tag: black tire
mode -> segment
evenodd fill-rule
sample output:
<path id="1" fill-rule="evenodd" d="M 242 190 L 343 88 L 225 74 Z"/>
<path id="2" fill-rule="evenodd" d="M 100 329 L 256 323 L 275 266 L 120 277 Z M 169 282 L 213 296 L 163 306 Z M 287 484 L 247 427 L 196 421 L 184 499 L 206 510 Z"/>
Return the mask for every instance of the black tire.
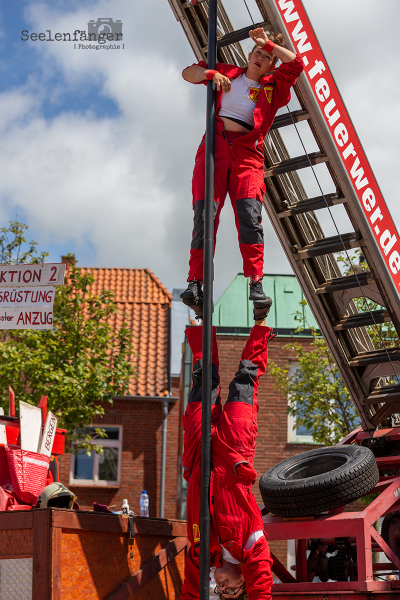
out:
<path id="1" fill-rule="evenodd" d="M 363 446 L 351 445 L 342 445 L 315 449 L 282 461 L 266 472 L 261 478 L 259 483 L 261 495 L 268 512 L 285 517 L 291 517 L 314 516 L 326 511 L 337 508 L 356 500 L 362 496 L 368 494 L 375 486 L 380 478 L 375 458 L 371 450 Z"/>

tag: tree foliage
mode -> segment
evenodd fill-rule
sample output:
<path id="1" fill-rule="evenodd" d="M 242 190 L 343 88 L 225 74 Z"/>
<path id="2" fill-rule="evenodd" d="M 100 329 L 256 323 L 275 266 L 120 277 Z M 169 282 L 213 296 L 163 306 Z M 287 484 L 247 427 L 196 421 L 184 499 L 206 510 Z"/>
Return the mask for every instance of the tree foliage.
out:
<path id="1" fill-rule="evenodd" d="M 400 345 L 400 341 L 396 330 L 392 321 L 387 322 L 377 323 L 366 327 L 368 333 L 370 337 L 375 349 L 381 349 L 385 347 L 396 346 Z M 354 255 L 350 258 L 348 254 L 340 253 L 337 260 L 343 265 L 343 270 L 346 275 L 350 275 L 369 271 L 368 266 L 362 254 L 362 250 L 358 248 L 354 250 Z M 362 295 L 362 290 L 360 290 L 360 296 L 353 300 L 356 307 L 359 312 L 365 312 L 377 310 L 383 307 L 372 300 Z M 355 258 L 358 258 L 358 264 L 355 263 Z"/>
<path id="2" fill-rule="evenodd" d="M 349 394 L 342 380 L 324 339 L 318 336 L 313 329 L 312 351 L 305 349 L 301 344 L 292 342 L 284 346 L 285 349 L 294 351 L 298 367 L 295 372 L 290 371 L 289 365 L 282 367 L 272 361 L 268 362 L 271 374 L 275 379 L 275 386 L 288 397 L 287 413 L 295 418 L 295 428 L 303 426 L 307 428 L 314 442 L 326 445 L 331 445 L 336 443 L 351 431 L 359 425 L 359 418 Z M 301 311 L 297 311 L 295 319 L 302 321 L 300 329 L 310 328 L 305 321 Z M 303 300 L 301 304 L 305 305 L 307 301 Z"/>
<path id="3" fill-rule="evenodd" d="M 36 264 L 43 263 L 50 253 L 45 252 L 37 253 L 36 247 L 38 244 L 34 241 L 27 242 L 25 237 L 24 230 L 28 230 L 28 226 L 17 221 L 11 221 L 9 227 L 0 228 L 0 264 Z"/>
<path id="4" fill-rule="evenodd" d="M 112 291 L 106 290 L 95 296 L 91 290 L 94 280 L 93 274 L 84 273 L 78 268 L 69 269 L 67 284 L 57 287 L 54 304 L 54 330 L 17 330 L 3 331 L 0 340 L 0 399 L 5 408 L 8 403 L 8 385 L 12 386 L 18 399 L 37 405 L 42 395 L 48 395 L 48 407 L 59 419 L 58 426 L 68 430 L 68 438 L 76 443 L 76 447 L 87 451 L 100 449 L 84 432 L 84 427 L 92 424 L 94 417 L 104 415 L 103 402 L 111 402 L 112 397 L 125 394 L 130 378 L 135 374 L 129 359 L 131 348 L 130 332 L 124 322 L 116 335 L 108 321 L 119 311 Z M 23 261 L 27 263 L 41 262 L 46 254 L 37 255 L 34 241 L 24 252 L 21 248 L 23 241 L 23 225 L 13 222 L 7 230 L 3 229 L 3 257 L 14 264 Z M 7 240 L 11 234 L 16 237 Z M 97 430 L 98 435 L 103 436 L 101 431 Z"/>
<path id="5" fill-rule="evenodd" d="M 291 372 L 288 365 L 282 367 L 270 361 L 269 365 L 271 374 L 276 378 L 275 385 L 287 395 L 288 399 L 287 413 L 295 418 L 295 428 L 305 426 L 315 442 L 327 445 L 335 444 L 360 424 L 360 418 L 324 339 L 318 336 L 316 331 L 308 325 L 302 311 L 296 311 L 295 318 L 299 323 L 298 331 L 311 330 L 312 336 L 311 351 L 305 349 L 298 343 L 287 344 L 284 348 L 294 350 L 298 367 L 295 373 Z M 375 324 L 366 328 L 373 344 L 376 349 L 400 344 L 397 333 L 392 322 Z M 369 270 L 359 248 L 350 259 L 348 254 L 340 253 L 337 261 L 342 264 L 342 269 L 344 276 Z M 360 289 L 360 296 L 353 301 L 359 313 L 382 308 L 378 304 L 363 296 Z M 304 300 L 300 304 L 304 306 L 308 303 Z M 357 257 L 359 264 L 354 264 Z"/>

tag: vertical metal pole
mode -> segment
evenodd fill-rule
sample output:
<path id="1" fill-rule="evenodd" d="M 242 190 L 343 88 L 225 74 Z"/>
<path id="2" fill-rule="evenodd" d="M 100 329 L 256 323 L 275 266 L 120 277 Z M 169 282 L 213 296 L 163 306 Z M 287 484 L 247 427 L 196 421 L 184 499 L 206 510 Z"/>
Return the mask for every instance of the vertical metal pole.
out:
<path id="1" fill-rule="evenodd" d="M 160 493 L 160 506 L 159 517 L 164 519 L 165 495 L 166 469 L 166 462 L 167 440 L 167 427 L 168 411 L 169 397 L 165 397 L 162 401 L 163 418 L 162 425 L 162 439 L 161 462 L 161 470 Z"/>
<path id="2" fill-rule="evenodd" d="M 214 167 L 215 145 L 215 113 L 216 107 L 214 86 L 211 80 L 207 86 L 206 142 L 205 175 L 204 230 L 204 280 L 203 339 L 202 412 L 201 476 L 200 536 L 200 577 L 199 600 L 209 600 L 210 541 L 210 480 L 211 458 L 211 403 L 212 381 L 212 313 L 213 279 L 213 250 L 214 228 Z M 217 0 L 209 0 L 208 33 L 208 46 L 207 61 L 209 69 L 215 69 L 217 49 L 216 45 L 217 31 Z"/>
<path id="3" fill-rule="evenodd" d="M 162 439 L 161 462 L 160 496 L 160 504 L 159 517 L 164 519 L 165 497 L 166 465 L 167 437 L 167 428 L 168 410 L 169 398 L 172 396 L 171 381 L 171 305 L 168 309 L 168 351 L 167 370 L 168 392 L 168 396 L 163 398 L 162 403 L 163 416 L 162 427 Z"/>

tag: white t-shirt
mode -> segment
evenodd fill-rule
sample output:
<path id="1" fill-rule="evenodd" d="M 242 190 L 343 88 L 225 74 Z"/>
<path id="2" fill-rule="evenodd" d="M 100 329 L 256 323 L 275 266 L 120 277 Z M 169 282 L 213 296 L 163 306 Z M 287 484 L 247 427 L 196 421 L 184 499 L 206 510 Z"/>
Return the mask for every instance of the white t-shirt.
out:
<path id="1" fill-rule="evenodd" d="M 257 540 L 263 536 L 264 534 L 262 530 L 257 531 L 252 533 L 249 537 L 245 545 L 245 550 L 250 550 Z M 235 564 L 240 564 L 231 554 L 228 550 L 221 545 L 222 553 L 222 559 L 228 562 Z M 215 567 L 212 566 L 210 570 L 214 571 Z"/>
<path id="2" fill-rule="evenodd" d="M 253 113 L 257 101 L 259 90 L 261 86 L 260 82 L 254 81 L 246 77 L 245 73 L 231 81 L 231 91 L 222 95 L 221 106 L 219 116 L 235 118 L 245 122 L 254 127 Z"/>

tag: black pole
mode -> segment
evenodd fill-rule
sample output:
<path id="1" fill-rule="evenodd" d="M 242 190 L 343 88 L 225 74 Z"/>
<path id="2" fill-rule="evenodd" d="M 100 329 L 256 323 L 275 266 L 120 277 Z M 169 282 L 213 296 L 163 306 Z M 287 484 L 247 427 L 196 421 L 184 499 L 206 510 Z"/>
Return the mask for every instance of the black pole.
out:
<path id="1" fill-rule="evenodd" d="M 209 600 L 210 542 L 210 479 L 211 457 L 211 404 L 212 382 L 212 307 L 213 285 L 213 249 L 214 227 L 214 167 L 215 145 L 215 92 L 213 82 L 209 81 L 207 86 L 205 184 L 204 221 L 204 283 L 203 334 L 202 415 L 201 466 L 200 546 L 200 575 L 199 600 Z M 209 69 L 215 69 L 217 48 L 216 44 L 217 34 L 217 0 L 209 0 L 208 33 L 208 46 L 207 61 Z"/>

